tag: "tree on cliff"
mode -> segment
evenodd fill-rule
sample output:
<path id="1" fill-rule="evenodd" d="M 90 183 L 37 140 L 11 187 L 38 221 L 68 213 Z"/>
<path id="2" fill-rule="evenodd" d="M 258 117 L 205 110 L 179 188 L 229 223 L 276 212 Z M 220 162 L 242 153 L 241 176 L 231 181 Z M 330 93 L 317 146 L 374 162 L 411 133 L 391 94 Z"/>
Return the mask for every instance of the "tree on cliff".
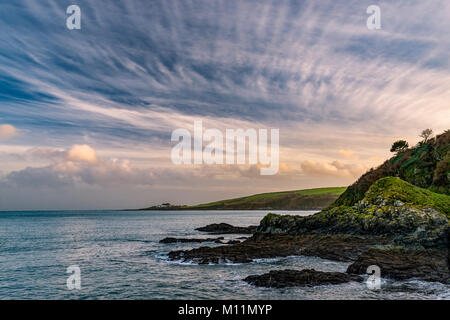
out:
<path id="1" fill-rule="evenodd" d="M 397 154 L 402 152 L 406 150 L 408 147 L 409 146 L 407 141 L 403 140 L 398 140 L 393 143 L 391 148 L 390 151 L 392 152 L 396 152 Z"/>
<path id="2" fill-rule="evenodd" d="M 428 129 L 423 130 L 419 136 L 419 137 L 423 138 L 425 143 L 429 141 L 427 140 L 432 136 L 433 132 L 432 129 L 426 128 Z"/>

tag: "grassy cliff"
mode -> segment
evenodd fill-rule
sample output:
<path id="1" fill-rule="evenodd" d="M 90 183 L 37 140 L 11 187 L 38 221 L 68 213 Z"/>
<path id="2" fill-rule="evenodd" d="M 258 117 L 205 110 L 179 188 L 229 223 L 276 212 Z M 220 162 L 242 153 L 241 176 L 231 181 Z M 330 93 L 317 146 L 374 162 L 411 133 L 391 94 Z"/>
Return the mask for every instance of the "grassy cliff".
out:
<path id="1" fill-rule="evenodd" d="M 386 161 L 379 167 L 371 170 L 363 175 L 340 196 L 332 206 L 348 205 L 352 205 L 361 200 L 374 182 L 384 177 L 393 176 L 398 177 L 416 186 L 427 189 L 433 192 L 450 195 L 449 183 L 450 177 L 450 130 L 447 131 L 426 142 L 423 141 L 414 147 L 406 150 Z"/>
<path id="2" fill-rule="evenodd" d="M 190 209 L 195 210 L 271 210 L 309 210 L 325 208 L 338 198 L 345 190 L 345 187 L 334 187 L 332 188 L 321 188 L 302 190 L 279 192 L 258 194 L 250 196 L 219 201 L 187 207 Z"/>

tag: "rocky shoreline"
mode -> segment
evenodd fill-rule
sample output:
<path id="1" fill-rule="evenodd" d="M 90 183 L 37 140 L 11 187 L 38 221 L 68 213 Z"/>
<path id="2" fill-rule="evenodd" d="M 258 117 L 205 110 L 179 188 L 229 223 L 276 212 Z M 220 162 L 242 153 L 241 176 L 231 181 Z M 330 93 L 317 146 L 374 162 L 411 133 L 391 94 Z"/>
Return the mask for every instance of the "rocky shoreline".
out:
<path id="1" fill-rule="evenodd" d="M 382 277 L 401 280 L 413 278 L 428 281 L 437 281 L 450 284 L 448 237 L 450 224 L 446 212 L 448 199 L 430 194 L 419 188 L 416 188 L 397 178 L 385 178 L 378 181 L 367 191 L 366 196 L 352 206 L 331 207 L 308 217 L 269 214 L 263 219 L 258 227 L 236 227 L 226 224 L 215 224 L 195 229 L 212 234 L 254 233 L 251 237 L 239 243 L 212 247 L 204 246 L 188 250 L 171 251 L 168 255 L 170 260 L 191 261 L 199 264 L 248 263 L 258 259 L 305 255 L 318 257 L 331 260 L 351 263 L 345 273 L 325 273 L 314 270 L 275 270 L 263 275 L 250 276 L 243 280 L 253 285 L 275 287 L 329 284 L 356 281 L 360 275 L 366 274 L 368 266 L 376 265 L 380 268 Z"/>
<path id="2" fill-rule="evenodd" d="M 226 246 L 208 247 L 203 247 L 187 250 L 170 251 L 168 259 L 181 261 L 185 262 L 190 261 L 200 264 L 215 264 L 224 262 L 239 263 L 251 263 L 254 259 L 284 257 L 298 255 L 315 256 L 326 259 L 347 262 L 353 261 L 365 250 L 377 244 L 388 244 L 389 240 L 381 237 L 371 238 L 365 238 L 356 236 L 342 235 L 329 235 L 325 236 L 315 235 L 295 235 L 273 234 L 256 233 L 250 238 L 238 244 Z"/>
<path id="3" fill-rule="evenodd" d="M 398 151 L 396 155 L 375 169 L 371 169 L 345 190 L 336 201 L 318 213 L 310 216 L 279 215 L 270 213 L 265 216 L 257 227 L 235 227 L 225 224 L 216 224 L 196 229 L 213 234 L 245 233 L 253 235 L 239 244 L 171 251 L 168 256 L 170 260 L 192 261 L 202 264 L 215 264 L 224 262 L 249 263 L 256 259 L 306 255 L 350 263 L 345 273 L 325 273 L 314 270 L 276 270 L 262 275 L 250 276 L 245 279 L 248 283 L 259 286 L 277 287 L 328 284 L 352 280 L 367 272 L 369 266 L 378 266 L 382 277 L 402 280 L 412 278 L 428 281 L 437 281 L 450 284 L 449 259 L 450 213 L 450 130 L 432 139 L 425 139 L 412 148 Z"/>
<path id="4" fill-rule="evenodd" d="M 282 234 L 270 234 L 258 233 L 241 243 L 232 245 L 211 247 L 203 247 L 187 250 L 170 251 L 169 260 L 189 261 L 201 264 L 238 263 L 250 263 L 256 259 L 285 257 L 290 256 L 314 256 L 330 260 L 345 262 L 351 262 L 346 272 L 348 274 L 365 275 L 369 266 L 374 265 L 379 266 L 384 277 L 400 280 L 415 278 L 427 281 L 437 281 L 450 284 L 450 275 L 448 266 L 450 262 L 448 249 L 421 249 L 401 247 L 392 247 L 391 239 L 380 237 L 363 237 L 344 235 L 301 235 L 297 236 Z"/>

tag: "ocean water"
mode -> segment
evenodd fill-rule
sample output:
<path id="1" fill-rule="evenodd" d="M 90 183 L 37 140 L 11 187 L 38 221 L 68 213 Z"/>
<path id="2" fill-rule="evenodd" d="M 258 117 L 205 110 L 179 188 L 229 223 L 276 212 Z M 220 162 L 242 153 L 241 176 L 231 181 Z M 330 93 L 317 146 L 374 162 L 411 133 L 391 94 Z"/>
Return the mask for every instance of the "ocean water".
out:
<path id="1" fill-rule="evenodd" d="M 193 229 L 212 223 L 225 222 L 235 225 L 245 226 L 259 223 L 267 211 L 73 211 L 38 211 L 34 212 L 0 212 L 0 299 L 450 299 L 450 285 L 415 280 L 397 281 L 383 278 L 381 289 L 376 291 L 369 290 L 365 283 L 352 283 L 304 288 L 271 289 L 254 287 L 241 280 L 249 275 L 264 273 L 274 269 L 292 268 L 296 269 L 311 268 L 324 271 L 345 271 L 349 264 L 312 257 L 290 257 L 275 259 L 258 260 L 248 264 L 200 265 L 168 261 L 166 256 L 170 250 L 217 245 L 213 243 L 193 244 L 160 244 L 159 240 L 167 236 L 180 237 L 215 237 L 198 232 Z M 81 290 L 68 290 L 66 283 L 68 277 L 67 268 L 72 265 L 80 266 L 81 273 Z M 314 212 L 303 211 L 288 213 L 308 215 Z M 227 240 L 243 235 L 225 235 Z"/>

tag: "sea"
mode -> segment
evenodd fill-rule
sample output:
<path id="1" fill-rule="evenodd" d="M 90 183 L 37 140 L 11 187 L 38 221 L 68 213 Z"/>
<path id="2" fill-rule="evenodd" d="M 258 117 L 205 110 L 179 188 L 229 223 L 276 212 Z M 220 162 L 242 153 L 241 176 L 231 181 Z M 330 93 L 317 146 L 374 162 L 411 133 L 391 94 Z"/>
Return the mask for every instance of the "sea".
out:
<path id="1" fill-rule="evenodd" d="M 160 244 L 159 240 L 168 237 L 216 237 L 199 232 L 194 229 L 208 224 L 223 222 L 238 226 L 257 225 L 268 211 L 40 211 L 0 212 L 0 299 L 306 299 L 450 299 L 450 286 L 437 282 L 426 282 L 417 280 L 397 281 L 383 277 L 379 289 L 373 290 L 366 282 L 280 289 L 255 287 L 243 281 L 246 276 L 265 273 L 277 269 L 302 269 L 311 268 L 322 271 L 336 271 L 345 272 L 349 264 L 306 256 L 293 256 L 270 259 L 257 259 L 250 263 L 240 264 L 227 263 L 211 265 L 199 265 L 192 262 L 170 261 L 167 254 L 172 250 L 187 249 L 203 246 L 216 246 L 216 243 Z M 311 215 L 315 211 L 279 212 L 279 214 Z M 244 235 L 224 235 L 225 240 L 238 238 Z"/>

